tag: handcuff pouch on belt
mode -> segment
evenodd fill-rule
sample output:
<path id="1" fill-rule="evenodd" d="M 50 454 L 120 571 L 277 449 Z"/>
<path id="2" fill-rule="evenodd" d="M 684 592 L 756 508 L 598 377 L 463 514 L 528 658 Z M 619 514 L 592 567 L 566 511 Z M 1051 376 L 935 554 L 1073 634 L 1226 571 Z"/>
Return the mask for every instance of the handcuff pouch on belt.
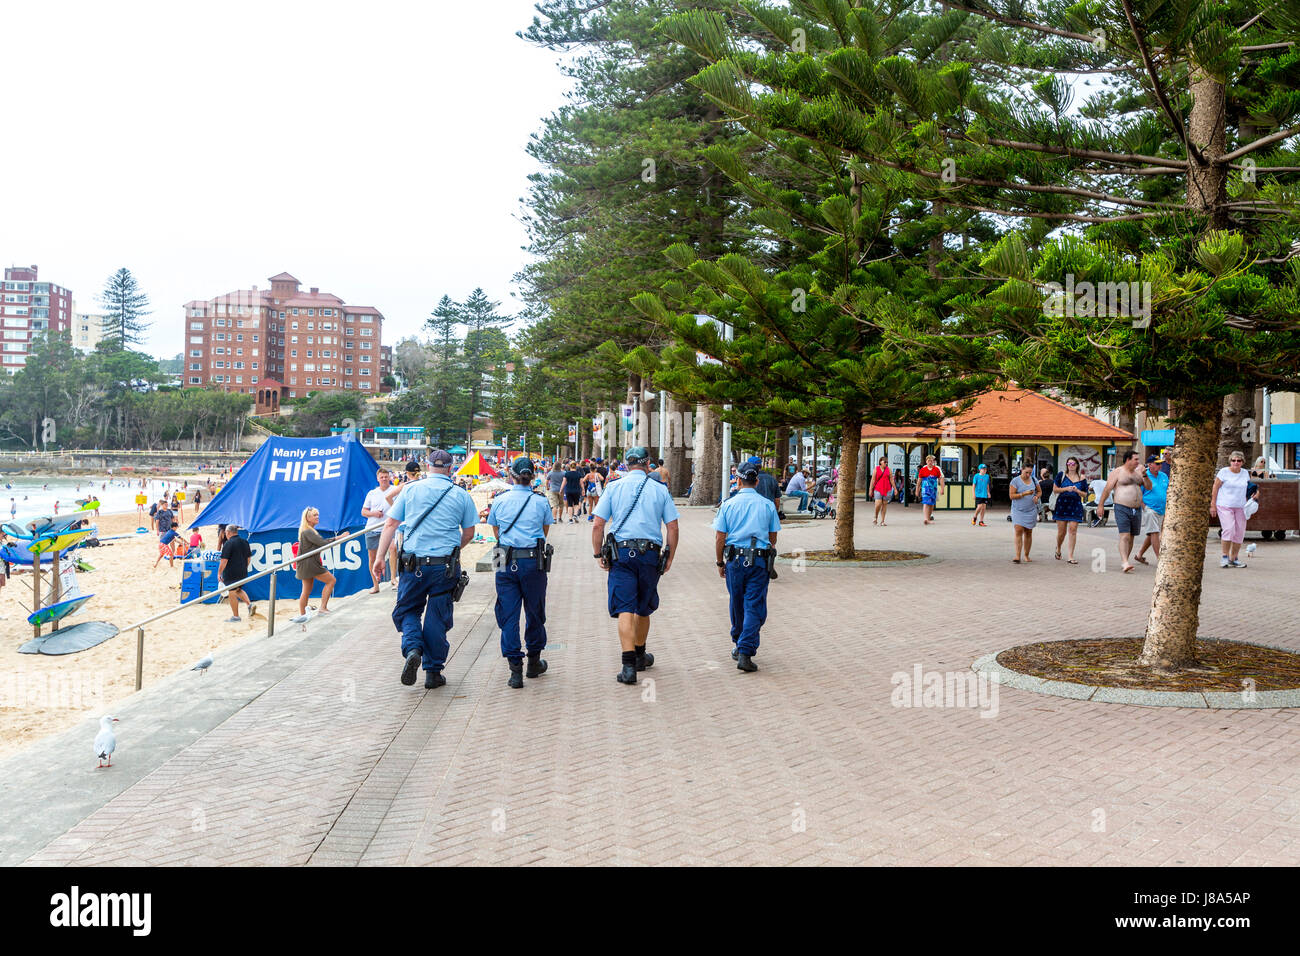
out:
<path id="1" fill-rule="evenodd" d="M 549 573 L 551 569 L 552 561 L 554 550 L 553 546 L 546 542 L 544 536 L 537 538 L 538 566 L 543 573 Z"/>
<path id="2" fill-rule="evenodd" d="M 761 557 L 765 559 L 769 578 L 775 577 L 775 563 L 776 551 L 775 547 L 763 548 L 754 547 L 744 548 L 732 545 L 726 545 L 724 549 L 724 561 L 729 562 L 738 556 L 743 558 L 745 567 L 751 567 L 755 558 Z"/>

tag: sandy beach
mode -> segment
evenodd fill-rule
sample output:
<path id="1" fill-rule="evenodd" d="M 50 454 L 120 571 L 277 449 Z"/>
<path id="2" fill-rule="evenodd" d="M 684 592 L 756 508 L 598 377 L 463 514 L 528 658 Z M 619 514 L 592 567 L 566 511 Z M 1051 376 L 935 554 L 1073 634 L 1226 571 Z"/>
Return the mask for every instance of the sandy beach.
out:
<path id="1" fill-rule="evenodd" d="M 181 562 L 153 564 L 158 554 L 155 533 L 133 534 L 140 523 L 134 512 L 94 518 L 102 546 L 75 551 L 96 569 L 78 574 L 80 592 L 95 596 L 69 624 L 91 619 L 115 624 L 121 632 L 102 645 L 71 655 L 18 654 L 18 648 L 34 636 L 26 617 L 32 602 L 31 574 L 16 571 L 0 594 L 0 758 L 45 735 L 63 730 L 90 715 L 109 713 L 114 705 L 134 693 L 136 638 L 132 625 L 180 603 Z M 190 666 L 213 649 L 217 656 L 246 640 L 266 639 L 266 601 L 251 622 L 241 607 L 241 623 L 227 623 L 229 605 L 199 605 L 146 628 L 143 676 L 145 685 Z M 365 600 L 392 602 L 395 594 L 386 583 L 378 596 L 364 592 L 331 601 L 331 608 Z M 297 613 L 297 594 L 277 602 L 277 630 Z M 469 571 L 491 544 L 476 541 L 466 548 L 461 561 Z M 205 548 L 215 548 L 216 528 L 201 527 Z M 309 621 L 308 627 L 328 626 L 328 618 Z M 488 496 L 476 491 L 474 499 L 481 508 Z M 185 508 L 185 525 L 193 519 L 193 511 Z M 478 532 L 490 535 L 490 529 L 480 524 Z M 104 541 L 121 534 L 127 537 Z"/>

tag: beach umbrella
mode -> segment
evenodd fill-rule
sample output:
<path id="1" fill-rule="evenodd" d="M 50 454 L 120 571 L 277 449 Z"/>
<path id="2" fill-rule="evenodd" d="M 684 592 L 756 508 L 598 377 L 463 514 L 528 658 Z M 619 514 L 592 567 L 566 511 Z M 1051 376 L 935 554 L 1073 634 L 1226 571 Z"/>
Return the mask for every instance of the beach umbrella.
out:
<path id="1" fill-rule="evenodd" d="M 499 477 L 499 473 L 484 459 L 481 453 L 475 451 L 456 472 L 456 476 L 480 476 Z"/>

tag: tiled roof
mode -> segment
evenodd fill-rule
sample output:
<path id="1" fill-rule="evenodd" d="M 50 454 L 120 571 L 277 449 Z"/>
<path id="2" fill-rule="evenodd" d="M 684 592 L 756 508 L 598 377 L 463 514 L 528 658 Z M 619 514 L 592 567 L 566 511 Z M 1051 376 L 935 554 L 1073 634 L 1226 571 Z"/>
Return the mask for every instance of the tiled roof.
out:
<path id="1" fill-rule="evenodd" d="M 360 314 L 383 315 L 376 308 L 368 306 L 344 306 L 344 312 L 349 315 L 356 314 Z"/>
<path id="2" fill-rule="evenodd" d="M 271 277 L 268 281 L 274 282 L 281 281 L 287 281 L 297 283 L 301 281 L 286 272 L 282 272 L 281 274 Z"/>
<path id="3" fill-rule="evenodd" d="M 342 307 L 343 299 L 328 293 L 307 293 L 299 292 L 292 298 L 282 302 L 280 306 L 299 307 L 316 307 L 323 306 L 330 307 L 335 306 Z"/>
<path id="4" fill-rule="evenodd" d="M 1132 434 L 1035 392 L 1015 388 L 988 392 L 978 397 L 969 409 L 954 419 L 946 437 L 962 442 L 995 440 L 1124 442 L 1136 439 Z M 914 438 L 919 441 L 937 441 L 944 432 L 943 424 L 921 428 L 906 426 L 863 426 L 862 439 Z"/>

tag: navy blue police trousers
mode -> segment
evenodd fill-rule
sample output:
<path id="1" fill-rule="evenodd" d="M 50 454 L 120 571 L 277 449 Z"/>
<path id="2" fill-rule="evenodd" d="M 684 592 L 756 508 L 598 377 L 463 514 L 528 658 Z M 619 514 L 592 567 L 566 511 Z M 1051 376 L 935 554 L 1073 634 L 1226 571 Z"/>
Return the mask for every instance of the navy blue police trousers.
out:
<path id="1" fill-rule="evenodd" d="M 730 599 L 731 636 L 740 653 L 752 656 L 757 652 L 760 640 L 760 630 L 766 619 L 769 577 L 765 559 L 754 557 L 749 567 L 745 567 L 744 558 L 737 556 L 727 562 L 725 577 Z"/>
<path id="2" fill-rule="evenodd" d="M 456 565 L 453 576 L 447 576 L 445 567 L 426 567 L 400 573 L 397 599 L 391 617 L 402 636 L 401 649 L 403 658 L 416 648 L 422 651 L 422 668 L 427 671 L 442 672 L 449 650 L 447 634 L 453 624 L 453 593 L 461 569 Z"/>
<path id="3" fill-rule="evenodd" d="M 516 558 L 513 562 L 497 569 L 495 576 L 497 596 L 495 611 L 496 621 L 501 630 L 500 639 L 502 656 L 514 661 L 521 660 L 520 623 L 521 613 L 526 614 L 524 641 L 528 654 L 538 653 L 545 648 L 547 640 L 545 625 L 546 609 L 547 573 L 540 570 L 538 558 Z"/>

